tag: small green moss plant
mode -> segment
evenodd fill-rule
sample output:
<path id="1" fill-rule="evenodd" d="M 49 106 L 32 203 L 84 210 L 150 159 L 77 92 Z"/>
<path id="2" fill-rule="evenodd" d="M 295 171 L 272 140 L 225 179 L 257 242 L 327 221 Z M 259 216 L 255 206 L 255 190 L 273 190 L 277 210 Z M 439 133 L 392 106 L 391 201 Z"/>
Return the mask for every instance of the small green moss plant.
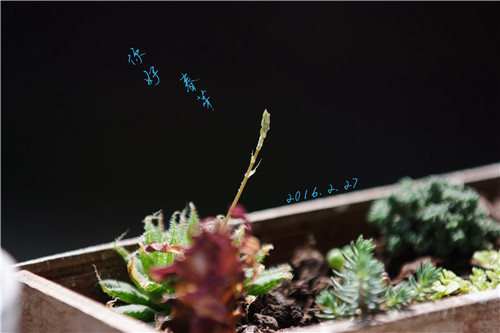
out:
<path id="1" fill-rule="evenodd" d="M 262 262 L 272 248 L 270 244 L 261 246 L 260 242 L 242 225 L 234 227 L 228 223 L 247 181 L 255 172 L 254 165 L 270 126 L 270 115 L 266 110 L 262 118 L 260 135 L 256 150 L 251 156 L 250 164 L 235 198 L 226 216 L 218 216 L 215 220 L 201 223 L 193 203 L 181 212 L 176 212 L 172 215 L 168 228 L 164 228 L 162 212 L 147 217 L 144 221 L 144 233 L 140 239 L 138 249 L 132 253 L 117 244 L 114 249 L 125 259 L 130 279 L 134 285 L 112 279 L 102 279 L 96 270 L 99 285 L 104 292 L 115 299 L 107 304 L 116 311 L 149 322 L 154 321 L 158 329 L 170 328 L 175 331 L 208 332 L 232 332 L 242 313 L 242 305 L 247 302 L 277 286 L 284 279 L 292 279 L 291 268 L 287 265 L 266 269 Z M 114 306 L 114 302 L 119 301 L 127 305 Z"/>
<path id="2" fill-rule="evenodd" d="M 479 194 L 474 190 L 457 184 L 452 184 L 442 177 L 434 176 L 420 182 L 406 178 L 400 181 L 398 188 L 386 198 L 375 201 L 372 205 L 368 214 L 368 222 L 375 224 L 385 237 L 387 249 L 392 256 L 396 257 L 409 253 L 417 255 L 432 255 L 445 258 L 454 255 L 469 256 L 475 251 L 487 248 L 500 237 L 500 229 L 497 223 L 489 217 L 486 211 L 478 205 Z"/>

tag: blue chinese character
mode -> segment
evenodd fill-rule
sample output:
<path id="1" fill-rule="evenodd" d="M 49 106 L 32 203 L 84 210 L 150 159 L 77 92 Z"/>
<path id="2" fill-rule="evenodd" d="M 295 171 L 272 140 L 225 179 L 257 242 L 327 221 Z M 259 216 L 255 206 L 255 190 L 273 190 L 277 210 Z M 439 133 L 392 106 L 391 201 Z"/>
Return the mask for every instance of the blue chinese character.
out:
<path id="1" fill-rule="evenodd" d="M 181 78 L 180 80 L 184 82 L 186 89 L 187 87 L 187 92 L 192 91 L 196 91 L 196 89 L 194 85 L 193 86 L 193 82 L 200 80 L 198 79 L 193 80 L 191 79 L 187 76 L 187 73 L 183 73 Z"/>
<path id="2" fill-rule="evenodd" d="M 154 68 L 154 66 L 151 66 L 149 71 L 144 71 L 142 72 L 146 73 L 147 77 L 145 80 L 148 84 L 148 86 L 152 84 L 153 80 L 150 77 L 150 73 L 155 79 L 155 77 L 157 78 L 157 82 L 155 85 L 155 86 L 159 84 L 160 80 L 160 79 L 157 74 L 158 72 L 158 70 L 155 71 Z"/>
<path id="3" fill-rule="evenodd" d="M 141 63 L 142 63 L 142 59 L 141 57 L 147 53 L 145 53 L 139 54 L 139 49 L 138 49 L 134 51 L 134 48 L 131 47 L 130 49 L 132 50 L 132 58 L 130 54 L 128 56 L 128 62 L 133 64 L 134 66 L 135 64 L 135 62 L 131 59 L 134 58 L 138 58 L 140 62 Z"/>
<path id="4" fill-rule="evenodd" d="M 203 102 L 203 107 L 212 108 L 212 111 L 214 111 L 214 110 L 210 102 L 209 101 L 210 96 L 208 98 L 204 96 L 204 92 L 205 94 L 206 90 L 201 90 L 202 96 L 197 96 L 197 100 L 200 100 L 200 98 Z"/>

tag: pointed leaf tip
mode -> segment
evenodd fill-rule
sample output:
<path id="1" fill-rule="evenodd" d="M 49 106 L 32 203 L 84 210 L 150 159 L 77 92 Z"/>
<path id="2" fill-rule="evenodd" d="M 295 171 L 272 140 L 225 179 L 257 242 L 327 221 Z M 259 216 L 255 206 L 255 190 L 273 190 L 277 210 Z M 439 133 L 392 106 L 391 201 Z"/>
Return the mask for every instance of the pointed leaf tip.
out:
<path id="1" fill-rule="evenodd" d="M 261 124 L 261 133 L 260 131 L 261 136 L 265 138 L 269 129 L 270 129 L 270 115 L 266 109 L 263 114 Z"/>

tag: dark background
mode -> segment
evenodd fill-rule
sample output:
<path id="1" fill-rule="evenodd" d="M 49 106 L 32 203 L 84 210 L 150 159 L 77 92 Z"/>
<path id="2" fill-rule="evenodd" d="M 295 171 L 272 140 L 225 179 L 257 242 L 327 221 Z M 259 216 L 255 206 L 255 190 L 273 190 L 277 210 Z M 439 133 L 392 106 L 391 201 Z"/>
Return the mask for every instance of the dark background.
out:
<path id="1" fill-rule="evenodd" d="M 249 211 L 284 205 L 288 194 L 316 186 L 327 189 L 329 184 L 344 184 L 346 179 L 357 176 L 359 189 L 396 182 L 402 176 L 420 177 L 499 161 L 499 3 L 256 3 L 2 3 L 2 245 L 20 261 L 112 240 L 128 228 L 130 237 L 140 234 L 144 215 L 163 209 L 168 214 L 194 200 L 202 216 L 224 213 L 235 194 L 256 143 L 264 107 L 272 114 L 272 126 L 261 155 L 263 162 L 245 190 L 242 201 Z M 207 90 L 216 111 L 205 110 L 192 92 L 188 94 L 179 79 L 184 72 L 197 79 L 196 88 Z M 157 86 L 147 86 L 142 71 L 147 66 L 155 66 L 162 82 Z M 127 63 L 130 46 L 146 53 L 142 67 Z"/>

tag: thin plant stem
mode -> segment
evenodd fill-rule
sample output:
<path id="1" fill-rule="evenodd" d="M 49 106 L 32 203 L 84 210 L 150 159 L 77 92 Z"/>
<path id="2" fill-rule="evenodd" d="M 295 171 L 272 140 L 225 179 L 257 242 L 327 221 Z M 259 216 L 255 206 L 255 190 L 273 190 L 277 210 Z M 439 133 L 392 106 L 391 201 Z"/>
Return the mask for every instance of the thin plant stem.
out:
<path id="1" fill-rule="evenodd" d="M 259 153 L 263 145 L 264 140 L 270 127 L 270 114 L 265 110 L 262 118 L 260 136 L 256 148 L 255 153 L 251 157 L 249 166 L 245 174 L 238 191 L 230 207 L 223 223 L 222 230 L 226 229 L 233 210 L 237 203 L 249 178 L 252 176 L 255 171 L 253 168 L 256 161 Z"/>

